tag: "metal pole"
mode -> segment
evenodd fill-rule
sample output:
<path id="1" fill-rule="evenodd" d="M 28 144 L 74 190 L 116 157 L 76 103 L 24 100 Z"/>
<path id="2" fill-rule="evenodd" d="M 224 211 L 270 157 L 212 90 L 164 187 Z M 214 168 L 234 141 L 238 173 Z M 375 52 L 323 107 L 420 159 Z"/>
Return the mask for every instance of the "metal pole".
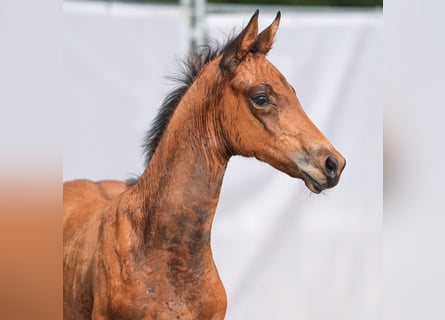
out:
<path id="1" fill-rule="evenodd" d="M 201 45 L 205 44 L 206 39 L 205 28 L 206 0 L 180 0 L 181 5 L 185 9 L 188 20 L 190 50 L 195 53 Z"/>

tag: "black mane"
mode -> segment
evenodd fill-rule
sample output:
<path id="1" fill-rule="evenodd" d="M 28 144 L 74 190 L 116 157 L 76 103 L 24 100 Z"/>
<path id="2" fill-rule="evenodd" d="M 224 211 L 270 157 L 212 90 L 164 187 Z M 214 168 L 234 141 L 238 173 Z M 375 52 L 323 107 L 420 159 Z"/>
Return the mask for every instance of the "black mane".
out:
<path id="1" fill-rule="evenodd" d="M 205 65 L 214 59 L 226 49 L 233 41 L 229 40 L 226 45 L 221 46 L 217 45 L 213 47 L 209 46 L 202 46 L 197 53 L 190 54 L 182 64 L 182 69 L 178 75 L 170 77 L 169 78 L 178 84 L 175 89 L 168 94 L 164 100 L 144 140 L 143 146 L 145 155 L 145 164 L 147 166 L 156 148 L 159 143 L 168 124 L 178 104 L 188 89 L 192 84 Z"/>
<path id="2" fill-rule="evenodd" d="M 162 137 L 177 106 L 184 95 L 206 64 L 210 62 L 220 55 L 233 50 L 239 46 L 240 34 L 237 38 L 233 35 L 227 38 L 229 39 L 221 46 L 216 41 L 214 46 L 205 45 L 200 47 L 197 53 L 191 53 L 181 64 L 182 69 L 178 75 L 170 76 L 169 79 L 177 83 L 176 88 L 167 95 L 159 109 L 158 113 L 154 119 L 151 127 L 147 132 L 142 146 L 145 156 L 145 165 L 147 166 L 151 159 Z M 134 176 L 125 180 L 130 185 L 135 185 L 138 181 L 140 176 Z"/>

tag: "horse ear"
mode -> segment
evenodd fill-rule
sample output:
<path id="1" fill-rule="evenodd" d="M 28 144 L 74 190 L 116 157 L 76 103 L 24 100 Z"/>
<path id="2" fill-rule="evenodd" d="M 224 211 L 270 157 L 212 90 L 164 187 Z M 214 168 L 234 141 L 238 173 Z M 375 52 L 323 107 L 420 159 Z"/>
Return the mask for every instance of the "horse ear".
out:
<path id="1" fill-rule="evenodd" d="M 272 47 L 276 32 L 277 32 L 280 21 L 281 15 L 280 11 L 279 10 L 274 20 L 270 26 L 269 26 L 259 34 L 255 44 L 253 48 L 252 48 L 255 52 L 259 52 L 265 54 L 269 53 L 268 52 Z"/>
<path id="2" fill-rule="evenodd" d="M 258 22 L 259 10 L 257 9 L 242 32 L 236 37 L 224 51 L 222 59 L 220 63 L 220 68 L 223 70 L 233 71 L 242 60 L 247 54 L 250 50 L 252 46 L 256 43 L 258 36 Z"/>

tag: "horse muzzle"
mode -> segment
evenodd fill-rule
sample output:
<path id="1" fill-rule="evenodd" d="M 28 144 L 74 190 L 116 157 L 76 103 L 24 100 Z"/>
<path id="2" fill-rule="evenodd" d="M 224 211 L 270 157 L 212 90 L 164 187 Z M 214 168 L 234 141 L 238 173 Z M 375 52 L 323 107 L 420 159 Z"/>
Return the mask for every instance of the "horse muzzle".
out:
<path id="1" fill-rule="evenodd" d="M 323 190 L 331 188 L 338 184 L 341 174 L 346 164 L 345 158 L 338 154 L 336 155 L 330 155 L 322 157 L 322 161 L 316 161 L 316 159 L 311 159 L 307 155 L 302 157 L 300 156 L 295 157 L 295 162 L 299 169 L 301 175 L 300 176 L 308 189 L 317 194 L 321 193 Z"/>

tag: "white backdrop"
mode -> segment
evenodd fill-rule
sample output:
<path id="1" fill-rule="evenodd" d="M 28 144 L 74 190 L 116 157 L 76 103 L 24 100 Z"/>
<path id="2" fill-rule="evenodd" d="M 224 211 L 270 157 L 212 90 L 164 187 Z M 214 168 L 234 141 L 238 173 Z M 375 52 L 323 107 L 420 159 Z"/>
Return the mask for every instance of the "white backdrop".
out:
<path id="1" fill-rule="evenodd" d="M 295 180 L 254 159 L 234 158 L 229 163 L 213 228 L 212 239 L 214 256 L 228 295 L 227 319 L 254 319 L 359 320 L 378 319 L 381 315 L 381 284 L 382 178 L 382 12 L 303 11 L 284 7 L 276 42 L 268 57 L 294 86 L 306 112 L 345 157 L 348 162 L 338 186 L 320 195 L 311 194 L 300 180 Z M 185 54 L 187 47 L 186 14 L 175 6 L 106 5 L 91 3 L 64 2 L 65 125 L 64 180 L 79 178 L 100 179 L 124 179 L 143 170 L 142 143 L 144 135 L 164 97 L 172 86 L 164 77 L 177 71 L 177 60 Z M 233 14 L 209 14 L 206 23 L 211 38 L 223 39 L 236 27 L 238 31 L 249 20 L 253 9 Z M 272 21 L 276 12 L 260 9 L 260 24 L 263 28 Z"/>

